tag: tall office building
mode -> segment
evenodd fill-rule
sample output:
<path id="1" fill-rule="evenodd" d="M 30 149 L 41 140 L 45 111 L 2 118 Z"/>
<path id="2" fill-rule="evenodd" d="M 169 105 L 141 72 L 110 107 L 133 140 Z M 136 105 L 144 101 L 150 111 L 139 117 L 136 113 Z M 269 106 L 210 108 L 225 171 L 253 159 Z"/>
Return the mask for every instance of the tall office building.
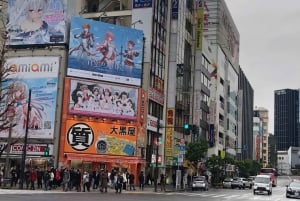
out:
<path id="1" fill-rule="evenodd" d="M 299 90 L 289 89 L 282 89 L 280 90 L 276 90 L 274 94 L 275 101 L 274 104 L 274 132 L 276 139 L 277 143 L 276 143 L 278 151 L 287 151 L 291 145 L 296 147 L 300 146 L 300 139 L 299 116 Z"/>
<path id="2" fill-rule="evenodd" d="M 238 139 L 240 142 L 240 147 L 238 147 L 237 152 L 238 159 L 252 159 L 254 158 L 253 153 L 253 116 L 254 96 L 254 92 L 252 87 L 245 74 L 241 68 L 240 67 L 239 78 L 239 84 L 238 107 Z"/>

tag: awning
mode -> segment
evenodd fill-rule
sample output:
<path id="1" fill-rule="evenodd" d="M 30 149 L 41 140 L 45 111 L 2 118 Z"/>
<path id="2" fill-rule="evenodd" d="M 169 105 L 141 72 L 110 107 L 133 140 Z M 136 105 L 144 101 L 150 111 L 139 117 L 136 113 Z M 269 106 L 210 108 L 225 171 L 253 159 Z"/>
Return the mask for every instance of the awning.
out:
<path id="1" fill-rule="evenodd" d="M 112 162 L 120 164 L 125 163 L 137 164 L 140 163 L 145 163 L 145 161 L 144 159 L 140 159 L 136 157 L 121 156 L 103 155 L 87 154 L 83 154 L 65 153 L 67 160 L 80 160 L 84 162 L 99 162 L 103 163 L 107 162 L 112 163 Z"/>

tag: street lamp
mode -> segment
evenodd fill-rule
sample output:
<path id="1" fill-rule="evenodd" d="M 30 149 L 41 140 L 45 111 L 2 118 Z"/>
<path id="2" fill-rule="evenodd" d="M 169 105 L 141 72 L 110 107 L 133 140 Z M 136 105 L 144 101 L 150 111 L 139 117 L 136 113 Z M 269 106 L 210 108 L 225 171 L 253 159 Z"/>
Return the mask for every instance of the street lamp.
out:
<path id="1" fill-rule="evenodd" d="M 142 20 L 138 20 L 132 23 L 133 28 L 135 28 L 135 26 L 137 23 L 142 24 L 143 24 L 143 21 Z"/>
<path id="2" fill-rule="evenodd" d="M 27 148 L 28 132 L 28 127 L 30 114 L 31 108 L 30 103 L 31 105 L 31 89 L 29 89 L 29 94 L 27 110 L 27 117 L 25 134 L 24 139 L 23 151 L 21 165 L 20 182 L 20 189 L 23 189 L 24 177 L 25 168 L 25 164 Z"/>

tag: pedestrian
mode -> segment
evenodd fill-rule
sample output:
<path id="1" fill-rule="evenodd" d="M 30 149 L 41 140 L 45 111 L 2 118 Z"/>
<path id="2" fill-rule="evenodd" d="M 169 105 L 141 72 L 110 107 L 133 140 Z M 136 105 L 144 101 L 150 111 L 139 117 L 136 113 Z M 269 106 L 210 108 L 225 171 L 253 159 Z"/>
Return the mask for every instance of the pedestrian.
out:
<path id="1" fill-rule="evenodd" d="M 115 187 L 116 193 L 122 193 L 122 188 L 124 179 L 121 173 L 119 172 L 117 176 L 116 183 Z"/>
<path id="2" fill-rule="evenodd" d="M 90 176 L 88 172 L 86 170 L 83 174 L 82 180 L 83 184 L 83 191 L 84 193 L 86 188 L 89 193 L 90 190 L 90 185 L 89 184 L 90 180 Z"/>
<path id="3" fill-rule="evenodd" d="M 31 184 L 30 188 L 31 190 L 35 190 L 35 183 L 37 179 L 37 174 L 35 169 L 33 168 L 32 168 L 29 175 L 30 184 Z"/>
<path id="4" fill-rule="evenodd" d="M 139 188 L 140 190 L 144 190 L 145 178 L 143 171 L 141 171 L 138 177 L 139 183 Z"/>
<path id="5" fill-rule="evenodd" d="M 37 169 L 37 187 L 38 189 L 42 189 L 43 188 L 42 185 L 42 181 L 44 176 L 44 172 L 39 166 Z"/>
<path id="6" fill-rule="evenodd" d="M 81 173 L 79 169 L 77 169 L 74 176 L 74 185 L 77 192 L 81 192 Z"/>
<path id="7" fill-rule="evenodd" d="M 129 190 L 134 190 L 135 191 L 134 181 L 135 177 L 133 173 L 130 173 L 129 176 Z"/>
<path id="8" fill-rule="evenodd" d="M 124 172 L 122 175 L 123 179 L 123 185 L 122 186 L 123 190 L 126 190 L 127 188 L 126 189 L 127 185 L 126 187 L 127 183 L 127 173 Z"/>
<path id="9" fill-rule="evenodd" d="M 100 179 L 100 174 L 97 168 L 96 170 L 94 170 L 92 174 L 93 180 L 93 189 L 97 189 L 99 185 Z"/>
<path id="10" fill-rule="evenodd" d="M 62 190 L 66 192 L 67 190 L 68 192 L 70 179 L 70 174 L 68 168 L 65 168 L 63 172 L 63 176 L 62 180 L 63 188 Z"/>
<path id="11" fill-rule="evenodd" d="M 14 187 L 15 187 L 17 183 L 17 179 L 18 181 L 17 176 L 17 172 L 15 168 L 13 167 L 12 167 L 10 172 L 11 176 L 11 185 L 9 186 Z"/>
<path id="12" fill-rule="evenodd" d="M 45 171 L 44 176 L 44 182 L 45 190 L 47 191 L 49 189 L 50 175 L 50 170 L 49 169 Z"/>
<path id="13" fill-rule="evenodd" d="M 100 180 L 100 191 L 103 192 L 107 193 L 108 182 L 109 180 L 108 174 L 107 170 L 103 170 L 101 173 Z"/>
<path id="14" fill-rule="evenodd" d="M 29 189 L 30 183 L 30 171 L 29 166 L 26 170 L 24 175 L 25 175 L 26 190 L 27 189 Z"/>
<path id="15" fill-rule="evenodd" d="M 161 191 L 164 192 L 166 191 L 165 184 L 165 175 L 163 173 L 160 175 L 160 179 Z"/>

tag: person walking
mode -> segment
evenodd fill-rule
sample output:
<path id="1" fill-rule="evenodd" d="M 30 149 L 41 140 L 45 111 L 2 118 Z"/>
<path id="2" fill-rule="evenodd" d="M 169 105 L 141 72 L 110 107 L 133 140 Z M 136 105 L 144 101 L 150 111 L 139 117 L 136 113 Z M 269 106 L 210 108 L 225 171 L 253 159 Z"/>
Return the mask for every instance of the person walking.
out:
<path id="1" fill-rule="evenodd" d="M 165 184 L 165 175 L 163 173 L 160 175 L 160 179 L 161 191 L 164 192 L 166 191 Z"/>
<path id="2" fill-rule="evenodd" d="M 123 183 L 124 179 L 121 173 L 119 172 L 117 176 L 116 183 L 116 188 L 115 186 L 116 192 L 117 193 L 122 193 L 122 191 Z"/>
<path id="3" fill-rule="evenodd" d="M 100 191 L 103 192 L 107 193 L 108 182 L 109 180 L 108 174 L 107 170 L 102 170 L 100 178 Z"/>
<path id="4" fill-rule="evenodd" d="M 63 187 L 63 191 L 66 191 L 64 192 L 68 191 L 69 188 L 70 176 L 69 170 L 66 168 L 65 170 L 64 168 L 63 175 L 63 179 L 62 177 L 63 181 L 62 180 Z"/>
<path id="5" fill-rule="evenodd" d="M 135 177 L 133 173 L 130 173 L 129 176 L 128 180 L 129 178 L 129 189 L 130 191 L 133 190 L 135 191 L 134 181 Z"/>
<path id="6" fill-rule="evenodd" d="M 44 171 L 40 169 L 42 168 L 38 167 L 37 172 L 37 187 L 38 189 L 42 189 L 43 187 L 42 186 L 42 182 L 44 175 Z"/>
<path id="7" fill-rule="evenodd" d="M 144 190 L 145 178 L 144 173 L 145 172 L 141 171 L 138 177 L 139 183 L 139 188 L 140 190 Z"/>
<path id="8" fill-rule="evenodd" d="M 31 190 L 35 190 L 35 183 L 37 179 L 37 174 L 35 169 L 33 168 L 32 168 L 29 175 L 29 180 L 31 185 L 30 188 Z"/>
<path id="9" fill-rule="evenodd" d="M 90 190 L 90 184 L 89 186 L 90 182 L 90 176 L 88 172 L 86 170 L 83 174 L 82 180 L 83 184 L 83 191 L 84 193 L 86 188 L 89 193 Z"/>

